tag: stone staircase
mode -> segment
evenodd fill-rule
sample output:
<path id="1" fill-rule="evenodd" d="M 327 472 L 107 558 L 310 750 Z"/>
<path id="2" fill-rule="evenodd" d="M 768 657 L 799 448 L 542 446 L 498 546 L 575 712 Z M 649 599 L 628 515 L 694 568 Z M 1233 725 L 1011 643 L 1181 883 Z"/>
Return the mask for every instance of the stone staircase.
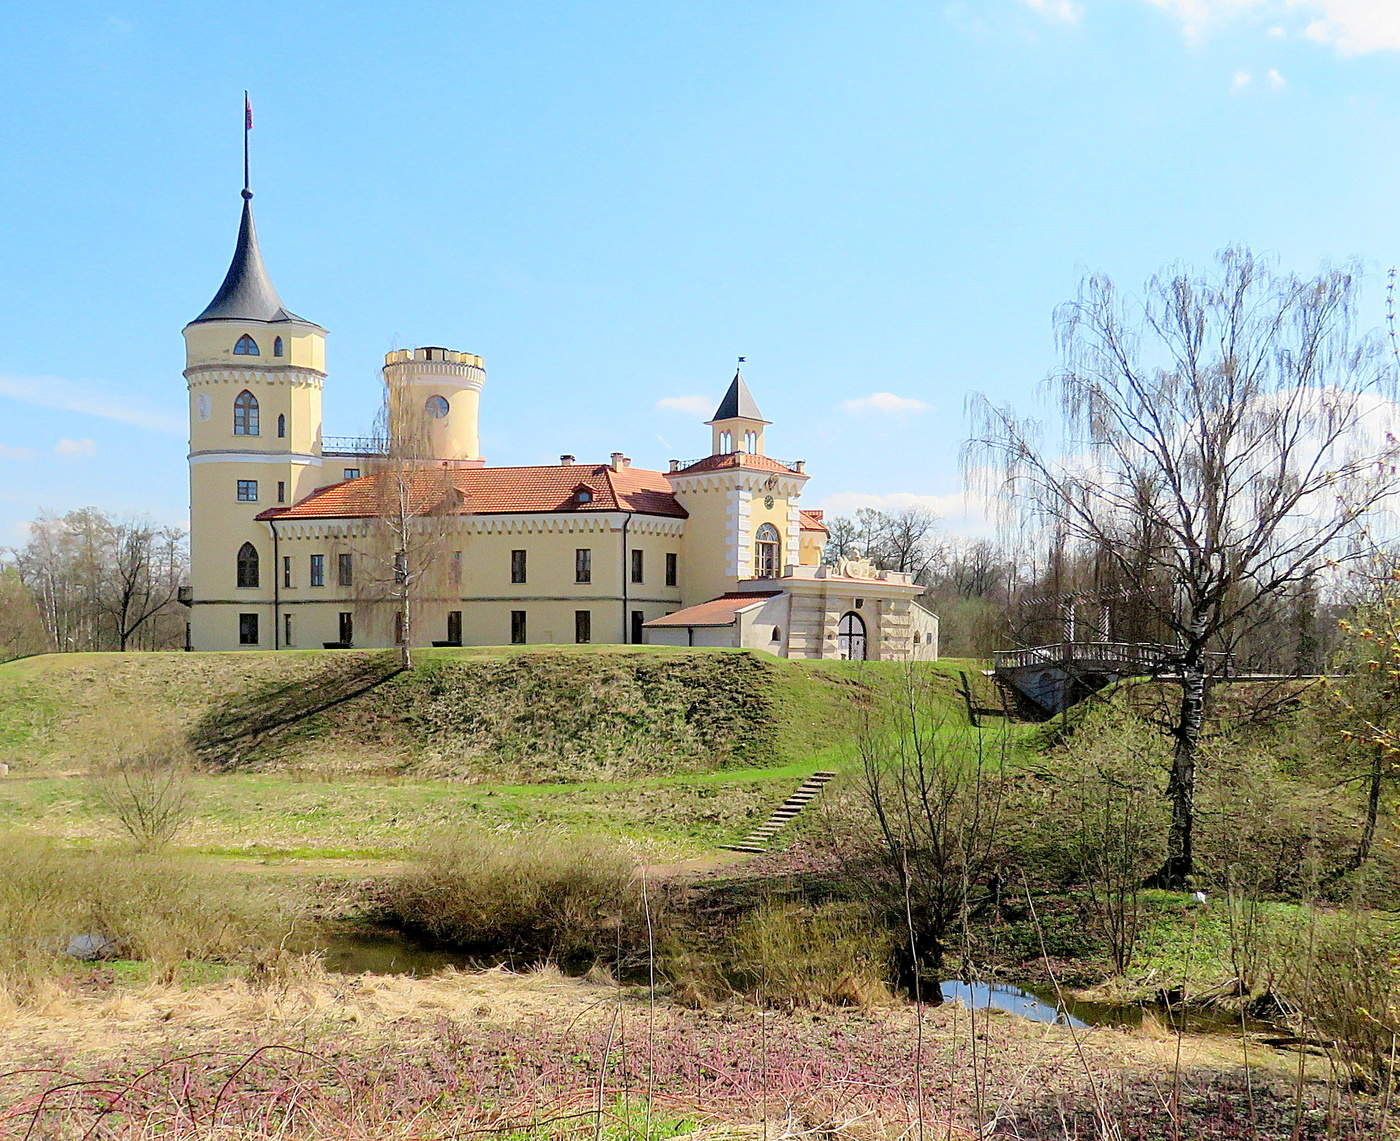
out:
<path id="1" fill-rule="evenodd" d="M 738 843 L 724 846 L 728 850 L 751 853 L 763 853 L 769 850 L 767 846 L 777 834 L 788 825 L 820 794 L 827 783 L 838 774 L 832 771 L 819 771 L 806 778 L 793 794 L 760 825 Z"/>

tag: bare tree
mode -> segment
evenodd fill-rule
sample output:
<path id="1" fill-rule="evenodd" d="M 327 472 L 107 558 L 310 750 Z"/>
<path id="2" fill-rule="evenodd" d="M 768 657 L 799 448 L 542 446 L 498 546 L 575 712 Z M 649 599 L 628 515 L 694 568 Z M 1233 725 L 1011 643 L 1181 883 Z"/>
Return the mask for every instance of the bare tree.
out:
<path id="1" fill-rule="evenodd" d="M 1152 278 L 1141 301 L 1127 301 L 1107 277 L 1092 276 L 1057 316 L 1065 364 L 1048 382 L 1060 405 L 1062 436 L 1045 442 L 1031 423 L 982 399 L 964 461 L 970 476 L 995 491 L 1023 523 L 1052 528 L 1111 561 L 1174 643 L 1168 670 L 1180 689 L 1167 727 L 1175 742 L 1167 790 L 1172 809 L 1166 859 L 1157 879 L 1165 885 L 1181 886 L 1192 873 L 1196 770 L 1214 649 L 1223 648 L 1266 602 L 1312 578 L 1332 561 L 1349 557 L 1348 538 L 1360 518 L 1395 493 L 1396 445 L 1381 423 L 1394 385 L 1377 337 L 1352 334 L 1358 283 L 1352 270 L 1325 270 L 1311 280 L 1277 272 L 1243 249 L 1222 252 L 1216 271 L 1196 276 L 1177 269 Z"/>
<path id="2" fill-rule="evenodd" d="M 927 579 L 930 569 L 943 553 L 943 547 L 935 539 L 938 516 L 926 508 L 911 507 L 895 512 L 884 512 L 871 508 L 862 508 L 852 517 L 837 517 L 827 520 L 829 534 L 824 557 L 829 565 L 858 553 L 869 559 L 879 568 L 913 574 L 915 581 L 922 582 Z"/>
<path id="3" fill-rule="evenodd" d="M 161 527 L 143 519 L 114 519 L 94 509 L 82 509 L 59 516 L 43 515 L 31 523 L 26 544 L 11 554 L 11 565 L 35 602 L 50 645 L 65 651 L 178 648 L 183 642 L 185 617 L 176 599 L 188 572 L 184 533 L 177 528 Z"/>
<path id="4" fill-rule="evenodd" d="M 896 954 L 896 974 L 902 987 L 935 1003 L 942 999 L 937 987 L 952 940 L 999 900 L 1004 853 L 1001 841 L 1002 812 L 1008 795 L 1005 756 L 988 756 L 982 734 L 960 733 L 939 722 L 939 698 L 931 676 L 910 671 L 904 674 L 900 699 L 886 721 L 868 723 L 858 735 L 866 799 L 876 823 L 871 884 L 873 896 L 893 925 L 908 932 Z M 924 996 L 919 981 L 931 975 L 933 989 Z"/>
<path id="5" fill-rule="evenodd" d="M 441 596 L 450 574 L 449 553 L 459 529 L 465 501 L 453 479 L 451 467 L 431 454 L 427 417 L 420 392 L 407 383 L 388 386 L 376 431 L 381 454 L 368 465 L 367 477 L 372 481 L 374 508 L 349 543 L 355 556 L 352 586 L 358 609 L 373 621 L 390 614 L 402 668 L 411 668 L 415 626 L 421 604 Z"/>
<path id="6" fill-rule="evenodd" d="M 173 733 L 157 734 L 148 744 L 127 754 L 113 757 L 95 766 L 92 773 L 93 789 L 98 803 L 142 851 L 154 851 L 167 845 L 188 822 L 193 812 L 192 785 L 192 762 L 183 739 Z"/>
<path id="7" fill-rule="evenodd" d="M 134 635 L 152 618 L 176 602 L 179 588 L 188 574 L 184 552 L 185 533 L 177 528 L 159 528 L 139 520 L 123 520 L 112 525 L 103 580 L 98 589 L 97 604 L 112 622 L 118 650 L 125 651 Z"/>

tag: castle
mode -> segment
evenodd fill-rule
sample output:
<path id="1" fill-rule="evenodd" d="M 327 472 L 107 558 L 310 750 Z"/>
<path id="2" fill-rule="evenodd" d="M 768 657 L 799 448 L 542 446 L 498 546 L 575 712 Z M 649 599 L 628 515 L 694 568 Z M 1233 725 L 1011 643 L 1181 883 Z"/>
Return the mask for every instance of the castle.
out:
<path id="1" fill-rule="evenodd" d="M 695 462 L 671 461 L 666 472 L 639 469 L 620 451 L 606 463 L 578 463 L 572 455 L 537 466 L 490 467 L 481 456 L 478 406 L 487 377 L 481 356 L 438 347 L 389 352 L 382 373 L 396 405 L 421 409 L 433 471 L 451 495 L 442 573 L 415 604 L 409 642 L 444 645 L 602 643 L 751 648 L 793 658 L 936 658 L 939 620 L 916 601 L 922 591 L 908 576 L 847 559 L 838 568 L 821 565 L 826 532 L 821 513 L 800 508 L 806 465 L 766 455 L 766 422 L 737 370 L 711 421 L 711 454 Z M 264 267 L 246 185 L 236 248 L 226 276 L 211 302 L 184 329 L 190 429 L 190 649 L 203 650 L 388 647 L 404 634 L 390 607 L 368 605 L 356 586 L 365 576 L 358 540 L 379 507 L 375 470 L 386 450 L 380 441 L 323 436 L 326 329 L 285 309 Z"/>

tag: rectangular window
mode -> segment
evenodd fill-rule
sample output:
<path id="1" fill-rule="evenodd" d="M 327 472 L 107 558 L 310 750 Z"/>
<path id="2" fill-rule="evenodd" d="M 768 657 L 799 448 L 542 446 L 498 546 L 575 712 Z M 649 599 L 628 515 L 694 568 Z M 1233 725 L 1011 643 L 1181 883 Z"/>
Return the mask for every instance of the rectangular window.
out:
<path id="1" fill-rule="evenodd" d="M 291 556 L 283 556 L 283 565 L 282 569 L 283 573 L 283 588 L 292 588 L 292 560 Z"/>
<path id="2" fill-rule="evenodd" d="M 405 642 L 404 633 L 404 615 L 402 610 L 397 610 L 394 615 L 394 641 L 395 645 L 401 645 Z"/>
<path id="3" fill-rule="evenodd" d="M 239 615 L 239 644 L 244 645 L 258 645 L 258 615 L 254 613 L 244 613 Z"/>
<path id="4" fill-rule="evenodd" d="M 452 551 L 450 570 L 451 580 L 454 585 L 460 584 L 462 577 L 462 551 Z"/>
<path id="5" fill-rule="evenodd" d="M 579 644 L 588 644 L 591 640 L 591 610 L 577 610 L 575 614 L 575 641 Z"/>
<path id="6" fill-rule="evenodd" d="M 313 587 L 324 587 L 324 564 L 325 556 L 321 554 L 314 554 L 310 556 L 309 585 Z"/>
<path id="7" fill-rule="evenodd" d="M 339 641 L 344 646 L 352 646 L 354 638 L 354 625 L 352 612 L 339 612 Z"/>
<path id="8" fill-rule="evenodd" d="M 359 468 L 345 468 L 343 471 L 343 478 L 346 480 L 359 479 L 361 472 Z"/>
<path id="9" fill-rule="evenodd" d="M 576 583 L 591 583 L 591 549 L 576 549 L 575 567 Z"/>
<path id="10" fill-rule="evenodd" d="M 642 550 L 638 549 L 631 550 L 631 582 L 635 584 L 643 583 L 644 579 L 644 554 Z"/>
<path id="11" fill-rule="evenodd" d="M 678 583 L 678 554 L 674 553 L 667 553 L 665 557 L 665 585 L 669 587 L 675 587 Z"/>
<path id="12" fill-rule="evenodd" d="M 337 557 L 337 563 L 338 585 L 342 587 L 353 587 L 353 556 L 348 553 L 340 553 Z"/>
<path id="13" fill-rule="evenodd" d="M 644 639 L 643 635 L 644 633 L 643 628 L 644 616 L 643 612 L 635 610 L 631 612 L 631 640 L 632 644 L 642 644 Z"/>
<path id="14" fill-rule="evenodd" d="M 458 646 L 462 645 L 462 611 L 452 611 L 447 613 L 447 642 L 452 645 Z"/>
<path id="15" fill-rule="evenodd" d="M 277 486 L 277 503 L 284 503 L 285 501 L 286 486 L 285 481 L 278 481 Z"/>
<path id="16" fill-rule="evenodd" d="M 293 645 L 293 617 L 290 613 L 284 616 L 284 645 L 289 647 Z"/>
<path id="17" fill-rule="evenodd" d="M 237 480 L 237 502 L 257 502 L 258 496 L 256 480 Z"/>
<path id="18" fill-rule="evenodd" d="M 527 570 L 526 551 L 522 549 L 511 550 L 511 583 L 525 583 L 527 579 Z"/>
<path id="19" fill-rule="evenodd" d="M 522 610 L 512 610 L 511 615 L 511 644 L 526 644 L 526 612 Z"/>

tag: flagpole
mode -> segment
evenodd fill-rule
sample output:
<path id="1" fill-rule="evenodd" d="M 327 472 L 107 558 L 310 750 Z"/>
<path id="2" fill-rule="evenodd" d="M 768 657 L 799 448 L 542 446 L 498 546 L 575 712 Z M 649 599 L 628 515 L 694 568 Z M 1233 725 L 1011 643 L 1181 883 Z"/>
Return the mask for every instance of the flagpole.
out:
<path id="1" fill-rule="evenodd" d="M 249 140 L 251 112 L 248 91 L 244 90 L 245 104 L 243 150 L 244 179 L 243 192 L 245 198 L 251 196 L 250 187 L 249 162 Z"/>

